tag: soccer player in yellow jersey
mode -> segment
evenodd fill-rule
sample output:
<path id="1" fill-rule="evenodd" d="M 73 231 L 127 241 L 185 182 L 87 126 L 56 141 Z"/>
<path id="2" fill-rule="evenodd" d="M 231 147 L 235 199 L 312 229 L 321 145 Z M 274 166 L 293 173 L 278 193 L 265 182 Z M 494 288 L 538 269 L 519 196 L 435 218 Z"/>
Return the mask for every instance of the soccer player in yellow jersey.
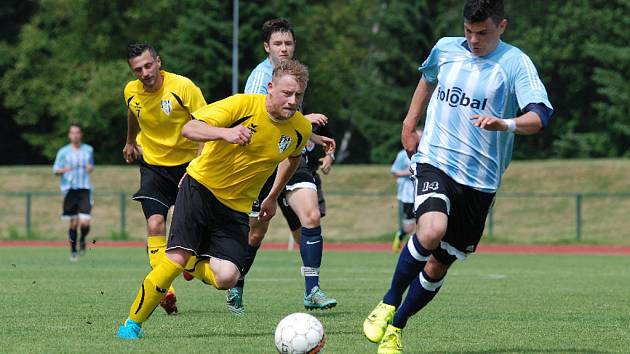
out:
<path id="1" fill-rule="evenodd" d="M 199 144 L 183 137 L 181 133 L 183 126 L 191 120 L 191 113 L 207 104 L 199 88 L 188 78 L 161 70 L 161 60 L 154 48 L 147 44 L 130 44 L 128 48 L 128 64 L 137 79 L 128 83 L 124 90 L 125 101 L 128 108 L 128 126 L 126 144 L 123 150 L 123 156 L 128 164 L 138 158 L 140 166 L 140 189 L 134 194 L 133 199 L 141 202 L 143 212 L 147 221 L 147 250 L 151 267 L 154 268 L 164 256 L 166 244 L 166 220 L 169 208 L 174 205 L 178 189 L 178 184 L 185 172 L 189 162 L 197 155 Z M 171 286 L 161 301 L 162 306 L 168 315 L 177 312 L 176 299 L 174 290 Z"/>
<path id="2" fill-rule="evenodd" d="M 276 212 L 276 201 L 288 180 L 299 165 L 301 154 L 311 135 L 311 123 L 298 111 L 308 82 L 308 69 L 295 60 L 286 60 L 275 66 L 267 94 L 238 94 L 207 106 L 193 113 L 195 119 L 184 126 L 182 134 L 193 141 L 206 142 L 202 154 L 190 163 L 177 197 L 165 258 L 147 275 L 130 309 L 128 318 L 118 331 L 118 337 L 125 339 L 138 339 L 143 336 L 141 325 L 147 320 L 174 279 L 185 270 L 194 276 L 218 289 L 228 289 L 234 285 L 242 273 L 247 250 L 249 225 L 248 212 L 268 177 L 278 168 L 277 176 L 268 197 L 262 202 L 259 217 L 268 221 Z"/>

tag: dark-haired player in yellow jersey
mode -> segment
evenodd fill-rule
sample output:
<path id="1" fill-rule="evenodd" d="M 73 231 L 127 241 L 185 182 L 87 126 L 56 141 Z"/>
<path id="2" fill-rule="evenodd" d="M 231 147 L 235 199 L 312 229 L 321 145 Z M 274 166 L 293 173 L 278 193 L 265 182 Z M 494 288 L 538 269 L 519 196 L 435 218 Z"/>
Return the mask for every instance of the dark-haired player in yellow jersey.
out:
<path id="1" fill-rule="evenodd" d="M 185 77 L 161 70 L 161 60 L 154 48 L 147 44 L 130 44 L 128 48 L 128 65 L 138 79 L 128 83 L 124 90 L 125 101 L 128 108 L 128 126 L 126 144 L 123 150 L 123 156 L 128 164 L 138 158 L 140 166 L 140 189 L 134 194 L 133 199 L 141 202 L 143 212 L 147 221 L 147 250 L 151 267 L 154 268 L 164 256 L 166 244 L 166 218 L 170 207 L 174 205 L 178 189 L 178 184 L 185 172 L 189 162 L 197 155 L 199 144 L 183 137 L 181 133 L 183 126 L 191 120 L 191 113 L 206 105 L 202 92 L 192 81 Z M 161 300 L 161 305 L 168 314 L 177 313 L 176 298 L 172 285 Z"/>
<path id="2" fill-rule="evenodd" d="M 143 336 L 141 326 L 149 317 L 175 278 L 185 270 L 206 283 L 223 290 L 233 287 L 243 271 L 248 243 L 249 222 L 248 213 L 268 177 L 278 168 L 277 176 L 268 197 L 262 202 L 259 217 L 268 221 L 276 212 L 276 201 L 288 180 L 299 165 L 301 153 L 312 133 L 311 123 L 298 111 L 308 82 L 308 69 L 297 61 L 286 60 L 275 66 L 267 94 L 238 94 L 207 106 L 193 113 L 195 119 L 184 126 L 182 134 L 193 141 L 206 142 L 202 154 L 191 162 L 177 197 L 166 255 L 146 277 L 130 309 L 128 318 L 118 331 L 118 337 L 125 339 L 138 339 Z"/>

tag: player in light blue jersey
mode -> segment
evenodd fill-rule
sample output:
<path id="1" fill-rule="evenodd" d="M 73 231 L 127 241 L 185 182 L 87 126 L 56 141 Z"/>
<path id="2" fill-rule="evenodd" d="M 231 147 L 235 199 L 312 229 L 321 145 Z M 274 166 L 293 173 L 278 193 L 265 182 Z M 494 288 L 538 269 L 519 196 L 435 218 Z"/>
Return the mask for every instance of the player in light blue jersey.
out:
<path id="1" fill-rule="evenodd" d="M 544 87 L 530 58 L 517 48 L 501 41 L 500 37 L 507 27 L 502 0 L 467 0 L 463 11 L 465 37 L 440 39 L 419 69 L 422 76 L 414 93 L 401 133 L 403 147 L 412 157 L 412 173 L 415 183 L 416 236 L 412 237 L 401 252 L 389 290 L 364 322 L 363 330 L 368 339 L 379 344 L 378 353 L 402 353 L 401 333 L 408 319 L 430 302 L 441 288 L 450 265 L 457 259 L 462 260 L 475 250 L 482 235 L 488 211 L 493 202 L 503 174 L 511 159 L 514 135 L 533 135 L 549 125 L 553 111 Z M 414 129 L 426 107 L 423 138 L 419 141 Z"/>
<path id="2" fill-rule="evenodd" d="M 274 46 L 279 48 L 272 48 L 268 42 L 264 42 L 265 49 L 268 53 L 268 58 L 266 58 L 260 63 L 256 67 L 250 74 L 247 80 L 244 93 L 252 93 L 267 94 L 267 83 L 273 79 L 271 75 L 274 65 L 271 60 L 275 61 L 280 60 L 279 55 L 288 56 L 283 53 L 289 53 L 288 57 L 292 57 L 294 44 L 292 40 L 286 40 L 283 38 L 273 38 L 277 41 L 281 42 L 281 44 L 274 44 Z"/>
<path id="3" fill-rule="evenodd" d="M 394 162 L 391 167 L 391 173 L 396 178 L 397 186 L 398 214 L 398 230 L 394 236 L 392 244 L 392 251 L 396 253 L 400 251 L 403 239 L 414 231 L 415 225 L 415 215 L 413 206 L 414 200 L 414 184 L 411 175 L 410 165 L 411 161 L 406 151 L 403 148 L 397 155 Z M 418 129 L 416 132 L 421 138 L 422 130 Z"/>
<path id="4" fill-rule="evenodd" d="M 92 188 L 89 177 L 94 167 L 93 148 L 87 144 L 82 144 L 82 131 L 80 125 L 73 122 L 69 127 L 68 136 L 70 143 L 61 148 L 57 153 L 53 168 L 53 173 L 60 177 L 60 188 L 64 196 L 62 219 L 69 219 L 69 226 L 68 233 L 71 251 L 70 260 L 74 261 L 78 260 L 78 256 L 85 254 L 86 246 L 85 241 L 90 229 L 90 216 L 92 205 L 91 192 Z M 79 249 L 77 253 L 77 238 L 78 228 L 80 229 Z"/>
<path id="5" fill-rule="evenodd" d="M 280 208 L 287 221 L 296 242 L 300 244 L 300 252 L 303 262 L 302 272 L 305 278 L 305 293 L 303 302 L 306 309 L 327 309 L 336 306 L 337 301 L 329 297 L 319 288 L 319 270 L 321 263 L 323 248 L 323 241 L 320 222 L 324 213 L 323 208 L 324 202 L 320 179 L 315 171 L 318 167 L 327 175 L 332 165 L 335 143 L 329 133 L 325 133 L 326 129 L 320 129 L 327 124 L 327 117 L 317 113 L 304 115 L 313 125 L 313 133 L 306 148 L 307 152 L 312 152 L 316 144 L 325 146 L 326 155 L 320 159 L 310 159 L 303 153 L 299 168 L 287 184 L 286 189 L 281 196 Z M 287 19 L 278 18 L 266 21 L 263 25 L 263 46 L 268 56 L 250 74 L 245 87 L 245 93 L 267 94 L 267 83 L 271 81 L 273 67 L 283 60 L 292 59 L 296 42 L 293 27 Z M 246 311 L 243 302 L 244 279 L 253 263 L 259 248 L 269 226 L 269 221 L 259 220 L 260 203 L 267 197 L 275 179 L 275 172 L 266 182 L 252 208 L 249 221 L 250 229 L 248 239 L 247 258 L 241 277 L 233 288 L 227 290 L 226 301 L 228 309 L 234 314 L 241 315 Z"/>

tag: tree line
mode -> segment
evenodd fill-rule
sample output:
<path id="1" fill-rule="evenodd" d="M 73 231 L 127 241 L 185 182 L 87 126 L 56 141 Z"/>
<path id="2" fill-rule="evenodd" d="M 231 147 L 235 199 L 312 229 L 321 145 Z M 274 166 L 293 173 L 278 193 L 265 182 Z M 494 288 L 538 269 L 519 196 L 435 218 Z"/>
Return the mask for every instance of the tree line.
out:
<path id="1" fill-rule="evenodd" d="M 121 153 L 126 131 L 126 110 L 122 90 L 127 81 L 134 79 L 126 63 L 126 45 L 135 42 L 151 42 L 161 55 L 164 69 L 189 77 L 201 88 L 208 103 L 231 95 L 232 2 L 215 0 L 155 0 L 149 3 L 139 0 L 7 0 L 0 10 L 0 142 L 3 152 L 0 164 L 49 163 L 60 145 L 65 145 L 68 122 L 77 121 L 83 125 L 85 140 L 94 146 L 98 163 L 122 163 Z M 260 28 L 265 20 L 276 17 L 289 18 L 295 26 L 297 44 L 296 57 L 310 67 L 311 79 L 305 98 L 304 111 L 326 113 L 346 163 L 390 163 L 400 147 L 400 127 L 419 76 L 417 68 L 441 36 L 463 36 L 462 0 L 321 0 L 269 0 L 265 1 L 240 1 L 239 72 L 238 82 L 241 90 L 250 71 L 265 57 Z M 518 159 L 620 157 L 629 156 L 630 126 L 630 50 L 627 33 L 630 26 L 630 0 L 517 1 L 505 0 L 509 26 L 502 39 L 520 48 L 532 58 L 546 87 L 556 112 L 551 126 L 540 135 L 517 138 L 514 156 Z"/>

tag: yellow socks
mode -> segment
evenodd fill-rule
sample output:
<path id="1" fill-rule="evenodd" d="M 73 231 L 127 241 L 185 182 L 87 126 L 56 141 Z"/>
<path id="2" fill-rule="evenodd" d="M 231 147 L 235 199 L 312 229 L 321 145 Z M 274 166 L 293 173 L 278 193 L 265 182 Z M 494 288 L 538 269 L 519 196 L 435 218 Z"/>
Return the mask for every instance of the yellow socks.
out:
<path id="1" fill-rule="evenodd" d="M 147 320 L 157 306 L 165 295 L 173 280 L 182 273 L 183 268 L 166 257 L 163 257 L 163 259 L 146 277 L 130 309 L 129 318 L 138 323 L 142 323 Z"/>
<path id="2" fill-rule="evenodd" d="M 166 246 L 167 244 L 166 237 L 162 235 L 152 235 L 147 238 L 147 252 L 149 257 L 149 261 L 151 269 L 155 269 L 155 267 L 161 262 L 162 258 L 166 258 L 165 253 Z M 175 289 L 171 285 L 168 290 L 174 293 Z"/>
<path id="3" fill-rule="evenodd" d="M 195 256 L 191 256 L 188 261 L 184 270 L 205 283 L 219 289 L 213 272 L 209 264 L 209 259 L 205 258 L 203 259 L 199 259 Z"/>

